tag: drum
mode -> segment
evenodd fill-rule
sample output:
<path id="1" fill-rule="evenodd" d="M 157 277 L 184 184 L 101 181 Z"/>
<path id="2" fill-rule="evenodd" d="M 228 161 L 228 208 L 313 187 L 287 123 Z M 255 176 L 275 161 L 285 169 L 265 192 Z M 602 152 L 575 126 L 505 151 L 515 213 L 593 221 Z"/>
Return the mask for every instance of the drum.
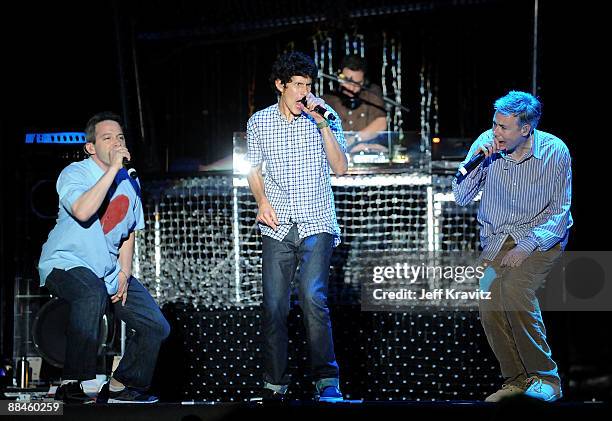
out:
<path id="1" fill-rule="evenodd" d="M 41 357 L 50 364 L 59 368 L 63 368 L 65 356 L 67 338 L 66 333 L 68 325 L 69 315 L 69 306 L 68 302 L 58 297 L 54 297 L 41 307 L 33 322 L 32 335 L 34 344 Z M 108 347 L 113 343 L 115 334 L 115 319 L 110 303 L 100 321 L 100 328 L 97 352 L 98 357 L 103 355 Z"/>

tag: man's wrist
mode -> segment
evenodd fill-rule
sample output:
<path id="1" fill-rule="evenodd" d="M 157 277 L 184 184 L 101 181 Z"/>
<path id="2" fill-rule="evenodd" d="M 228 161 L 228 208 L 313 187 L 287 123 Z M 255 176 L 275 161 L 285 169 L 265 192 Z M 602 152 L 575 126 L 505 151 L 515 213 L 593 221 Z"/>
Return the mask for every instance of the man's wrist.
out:
<path id="1" fill-rule="evenodd" d="M 529 254 L 531 253 L 538 248 L 538 244 L 536 239 L 531 236 L 528 236 L 520 240 L 516 246 L 516 248 L 525 252 Z"/>
<path id="2" fill-rule="evenodd" d="M 119 167 L 111 165 L 110 165 L 107 170 L 106 173 L 110 173 L 114 178 L 118 172 L 119 174 L 119 172 L 123 166 L 119 166 Z"/>
<path id="3" fill-rule="evenodd" d="M 329 127 L 329 124 L 327 120 L 325 119 L 324 119 L 320 122 L 316 123 L 317 128 L 320 130 L 321 130 L 326 127 Z"/>

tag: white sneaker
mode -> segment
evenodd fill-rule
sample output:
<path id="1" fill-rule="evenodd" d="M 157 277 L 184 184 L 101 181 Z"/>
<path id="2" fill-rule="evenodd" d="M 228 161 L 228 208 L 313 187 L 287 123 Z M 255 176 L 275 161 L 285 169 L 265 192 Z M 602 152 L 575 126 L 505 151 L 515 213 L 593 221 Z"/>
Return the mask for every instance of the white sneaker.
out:
<path id="1" fill-rule="evenodd" d="M 562 392 L 560 387 L 546 380 L 544 380 L 534 376 L 529 378 L 526 382 L 527 388 L 524 393 L 527 396 L 541 400 L 547 402 L 554 402 L 562 397 Z"/>
<path id="2" fill-rule="evenodd" d="M 524 389 L 515 385 L 511 384 L 503 384 L 501 389 L 492 394 L 485 399 L 485 402 L 498 402 L 503 399 L 506 398 L 523 394 L 524 393 Z"/>

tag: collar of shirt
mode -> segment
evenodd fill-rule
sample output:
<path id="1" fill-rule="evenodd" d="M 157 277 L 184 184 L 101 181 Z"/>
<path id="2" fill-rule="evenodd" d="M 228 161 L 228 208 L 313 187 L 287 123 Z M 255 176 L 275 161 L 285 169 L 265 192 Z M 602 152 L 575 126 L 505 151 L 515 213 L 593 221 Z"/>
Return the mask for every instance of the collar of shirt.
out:
<path id="1" fill-rule="evenodd" d="M 281 112 L 280 107 L 280 98 L 276 108 L 276 114 L 279 118 L 279 119 L 285 123 L 289 124 L 293 124 L 297 119 L 303 118 L 307 115 L 303 112 L 299 114 L 301 115 L 295 116 L 294 114 L 294 118 L 290 121 L 287 119 L 285 115 Z"/>
<path id="2" fill-rule="evenodd" d="M 104 175 L 104 171 L 94 160 L 91 156 L 86 160 L 88 166 L 93 174 L 98 178 L 102 177 Z"/>
<path id="3" fill-rule="evenodd" d="M 526 154 L 519 160 L 515 160 L 511 157 L 504 151 L 500 154 L 505 160 L 514 162 L 519 163 L 523 162 L 528 159 L 532 156 L 537 159 L 541 160 L 542 158 L 541 136 L 540 136 L 539 132 L 534 129 L 533 134 L 532 145 L 530 151 Z"/>
<path id="4" fill-rule="evenodd" d="M 533 134 L 533 145 L 532 149 L 533 153 L 533 156 L 538 159 L 542 159 L 543 158 L 542 154 L 541 139 L 540 132 L 534 129 Z"/>

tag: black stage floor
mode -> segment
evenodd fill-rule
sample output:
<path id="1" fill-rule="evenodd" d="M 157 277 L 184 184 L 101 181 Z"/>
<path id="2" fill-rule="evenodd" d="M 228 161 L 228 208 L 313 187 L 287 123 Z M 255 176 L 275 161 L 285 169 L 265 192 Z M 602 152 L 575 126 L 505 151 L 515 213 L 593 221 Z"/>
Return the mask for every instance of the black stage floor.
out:
<path id="1" fill-rule="evenodd" d="M 520 397 L 496 404 L 467 401 L 439 402 L 349 402 L 329 404 L 309 403 L 296 401 L 282 404 L 211 403 L 200 402 L 190 403 L 167 403 L 131 405 L 97 405 L 65 406 L 62 420 L 94 421 L 99 420 L 156 420 L 212 421 L 223 420 L 282 420 L 287 421 L 308 420 L 313 421 L 346 419 L 383 421 L 398 420 L 444 420 L 453 421 L 467 419 L 471 420 L 554 421 L 569 419 L 574 420 L 598 420 L 609 419 L 609 404 L 600 402 L 559 402 L 549 404 Z"/>

